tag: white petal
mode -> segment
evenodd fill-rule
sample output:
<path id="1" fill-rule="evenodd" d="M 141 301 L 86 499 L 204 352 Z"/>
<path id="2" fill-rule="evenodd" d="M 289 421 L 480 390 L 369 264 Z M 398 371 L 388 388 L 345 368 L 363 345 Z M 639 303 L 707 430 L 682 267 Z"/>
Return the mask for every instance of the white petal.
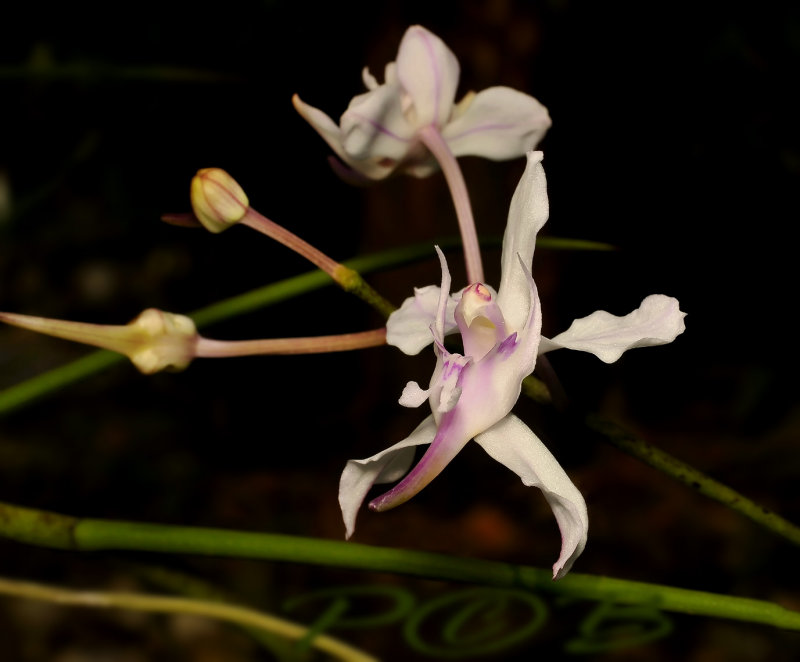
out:
<path id="1" fill-rule="evenodd" d="M 519 476 L 524 484 L 541 489 L 556 518 L 562 537 L 561 555 L 553 566 L 553 578 L 558 579 L 564 576 L 585 547 L 588 533 L 588 515 L 584 499 L 552 454 L 525 424 L 512 413 L 485 432 L 476 436 L 475 440 L 491 457 L 504 465 Z"/>
<path id="2" fill-rule="evenodd" d="M 436 425 L 432 416 L 428 416 L 406 439 L 368 458 L 348 461 L 342 474 L 339 486 L 339 502 L 346 530 L 346 538 L 350 538 L 354 532 L 357 513 L 372 485 L 393 482 L 407 473 L 414 459 L 414 446 L 431 443 L 436 433 Z"/>
<path id="3" fill-rule="evenodd" d="M 409 381 L 406 385 L 399 400 L 399 404 L 405 407 L 414 408 L 418 407 L 427 400 L 430 392 L 430 390 L 423 390 L 416 381 Z"/>
<path id="4" fill-rule="evenodd" d="M 549 207 L 544 169 L 541 164 L 542 152 L 528 152 L 527 157 L 527 165 L 511 201 L 507 225 L 504 236 L 501 263 L 501 279 L 497 302 L 503 312 L 509 332 L 518 331 L 522 328 L 528 317 L 531 303 L 529 279 L 519 261 L 530 271 L 538 232 L 548 219 Z"/>
<path id="5" fill-rule="evenodd" d="M 479 92 L 461 115 L 445 126 L 441 133 L 455 156 L 474 155 L 496 160 L 512 159 L 523 155 L 537 145 L 552 124 L 547 109 L 531 96 L 507 87 L 493 87 Z"/>
<path id="6" fill-rule="evenodd" d="M 416 355 L 433 340 L 430 327 L 436 320 L 437 308 L 441 290 L 439 286 L 432 285 L 421 288 L 415 288 L 413 297 L 407 298 L 399 309 L 392 314 L 387 323 L 387 344 L 397 347 L 407 355 Z M 457 328 L 455 320 L 455 310 L 459 297 L 450 296 L 447 302 L 444 329 L 445 334 L 451 333 Z"/>
<path id="7" fill-rule="evenodd" d="M 335 124 L 333 120 L 322 111 L 307 104 L 301 100 L 296 93 L 292 99 L 293 104 L 298 113 L 314 128 L 331 148 L 342 158 L 347 160 L 342 148 L 342 134 L 339 126 Z"/>
<path id="8" fill-rule="evenodd" d="M 385 178 L 394 170 L 394 163 L 381 163 L 379 159 L 357 161 L 351 158 L 345 151 L 343 145 L 343 135 L 341 129 L 323 112 L 303 102 L 298 95 L 294 95 L 292 100 L 295 108 L 298 112 L 319 134 L 343 162 L 369 179 L 375 180 Z"/>
<path id="9" fill-rule="evenodd" d="M 399 86 L 385 84 L 351 99 L 350 105 L 341 118 L 342 144 L 344 150 L 349 157 L 357 161 L 368 159 L 389 159 L 395 161 L 401 160 L 409 150 L 414 131 L 403 114 L 401 106 L 401 90 Z"/>
<path id="10" fill-rule="evenodd" d="M 439 37 L 420 26 L 412 26 L 406 32 L 401 42 L 396 60 L 398 80 L 413 102 L 417 126 L 421 127 L 433 124 L 442 127 L 449 118 L 452 111 L 459 75 L 459 65 L 455 56 Z"/>
<path id="11" fill-rule="evenodd" d="M 677 299 L 663 295 L 650 295 L 644 299 L 639 308 L 623 317 L 619 317 L 604 311 L 598 311 L 584 318 L 575 320 L 568 330 L 547 341 L 543 341 L 540 347 L 540 354 L 562 347 L 592 353 L 606 363 L 613 363 L 627 350 L 637 347 L 654 346 L 670 343 L 685 330 L 684 318 L 686 314 L 680 311 Z"/>

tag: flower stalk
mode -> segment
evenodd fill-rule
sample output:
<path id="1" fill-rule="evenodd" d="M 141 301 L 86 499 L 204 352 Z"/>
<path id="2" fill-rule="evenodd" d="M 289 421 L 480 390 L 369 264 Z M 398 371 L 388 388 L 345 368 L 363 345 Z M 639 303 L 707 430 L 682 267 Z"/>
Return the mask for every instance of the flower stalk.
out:
<path id="1" fill-rule="evenodd" d="M 196 347 L 196 357 L 211 358 L 218 358 L 259 355 L 288 355 L 322 353 L 345 351 L 379 346 L 385 344 L 386 332 L 385 327 L 374 330 L 356 333 L 311 337 L 268 339 L 233 341 L 221 341 L 199 337 Z"/>
<path id="2" fill-rule="evenodd" d="M 457 160 L 435 126 L 431 125 L 420 130 L 418 136 L 421 141 L 431 152 L 440 166 L 447 182 L 456 212 L 463 245 L 468 283 L 476 283 L 484 281 L 483 269 L 474 218 L 464 177 Z"/>
<path id="3" fill-rule="evenodd" d="M 272 221 L 250 207 L 240 221 L 245 225 L 277 241 L 305 258 L 327 274 L 345 291 L 359 297 L 386 318 L 394 311 L 395 307 L 364 281 L 358 272 L 334 260 L 304 240 L 282 226 Z"/>
<path id="4" fill-rule="evenodd" d="M 198 171 L 191 183 L 191 201 L 195 216 L 205 228 L 216 234 L 239 223 L 249 227 L 277 241 L 307 259 L 333 279 L 342 289 L 359 297 L 380 313 L 386 319 L 395 308 L 365 282 L 357 272 L 341 264 L 284 227 L 271 220 L 251 207 L 243 188 L 226 172 L 218 168 L 206 168 Z"/>
<path id="5" fill-rule="evenodd" d="M 241 223 L 277 241 L 300 255 L 325 272 L 338 283 L 342 284 L 337 278 L 337 270 L 341 265 L 310 244 L 282 226 L 270 220 L 249 206 L 241 219 Z"/>

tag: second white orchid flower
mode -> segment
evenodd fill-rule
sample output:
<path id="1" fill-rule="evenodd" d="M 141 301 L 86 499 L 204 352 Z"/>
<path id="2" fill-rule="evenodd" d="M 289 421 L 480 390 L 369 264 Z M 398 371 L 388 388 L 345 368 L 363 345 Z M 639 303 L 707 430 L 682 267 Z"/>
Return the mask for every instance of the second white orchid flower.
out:
<path id="1" fill-rule="evenodd" d="M 431 138 L 424 133 L 439 133 L 454 156 L 473 155 L 501 161 L 522 156 L 539 142 L 551 124 L 547 109 L 533 97 L 507 87 L 492 87 L 478 93 L 469 93 L 456 105 L 455 98 L 460 73 L 458 60 L 440 38 L 421 26 L 411 26 L 405 33 L 400 44 L 396 60 L 385 67 L 385 83 L 379 84 L 365 67 L 362 78 L 368 91 L 353 98 L 338 125 L 323 112 L 306 104 L 296 94 L 293 99 L 295 107 L 347 165 L 369 179 L 381 179 L 398 170 L 421 178 L 436 169 L 436 163 L 425 143 Z"/>
<path id="2" fill-rule="evenodd" d="M 365 67 L 362 78 L 369 91 L 353 98 L 338 125 L 321 111 L 306 104 L 296 95 L 292 98 L 296 109 L 320 134 L 349 169 L 347 177 L 377 180 L 399 171 L 423 178 L 440 166 L 448 184 L 455 208 L 464 247 L 467 274 L 471 282 L 483 282 L 483 272 L 476 230 L 466 185 L 456 157 L 469 154 L 501 161 L 521 156 L 536 146 L 551 124 L 547 109 L 531 96 L 506 87 L 492 87 L 476 94 L 471 92 L 456 104 L 455 97 L 459 79 L 459 62 L 441 39 L 421 26 L 412 26 L 405 32 L 395 61 L 386 66 L 384 83 L 380 85 Z M 340 172 L 348 169 L 339 165 Z"/>
<path id="3" fill-rule="evenodd" d="M 408 438 L 369 458 L 348 461 L 341 478 L 339 498 L 348 537 L 353 533 L 358 509 L 372 486 L 404 478 L 393 488 L 370 502 L 370 509 L 382 511 L 404 503 L 431 482 L 472 438 L 492 457 L 516 473 L 526 485 L 539 486 L 553 511 L 562 534 L 562 550 L 552 570 L 556 579 L 566 574 L 587 543 L 588 517 L 584 499 L 547 448 L 522 421 L 510 413 L 519 396 L 522 380 L 534 370 L 537 355 L 562 346 L 591 352 L 608 362 L 615 360 L 628 348 L 668 343 L 684 330 L 683 317 L 676 300 L 662 295 L 649 296 L 638 310 L 622 319 L 601 311 L 574 323 L 569 330 L 550 341 L 541 337 L 541 310 L 531 268 L 537 233 L 548 219 L 548 203 L 541 151 L 529 153 L 527 168 L 513 197 L 503 244 L 500 287 L 496 295 L 483 283 L 474 283 L 455 296 L 449 295 L 450 275 L 441 252 L 442 285 L 418 289 L 388 321 L 386 341 L 413 355 L 433 340 L 437 362 L 427 391 L 414 382 L 408 383 L 399 401 L 404 406 L 420 406 L 427 398 L 433 411 Z M 463 340 L 464 354 L 450 353 L 444 346 L 444 334 L 457 329 Z M 423 457 L 410 472 L 416 445 L 431 444 Z"/>

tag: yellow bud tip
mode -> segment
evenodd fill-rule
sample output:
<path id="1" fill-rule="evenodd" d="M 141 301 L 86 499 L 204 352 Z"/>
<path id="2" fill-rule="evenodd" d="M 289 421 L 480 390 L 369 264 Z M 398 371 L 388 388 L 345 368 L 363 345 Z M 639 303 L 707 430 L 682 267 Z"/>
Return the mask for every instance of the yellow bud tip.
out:
<path id="1" fill-rule="evenodd" d="M 198 171 L 192 180 L 190 193 L 193 210 L 196 217 L 211 232 L 218 233 L 239 222 L 245 215 L 249 207 L 249 200 L 240 185 L 224 170 L 217 168 L 206 168 Z"/>

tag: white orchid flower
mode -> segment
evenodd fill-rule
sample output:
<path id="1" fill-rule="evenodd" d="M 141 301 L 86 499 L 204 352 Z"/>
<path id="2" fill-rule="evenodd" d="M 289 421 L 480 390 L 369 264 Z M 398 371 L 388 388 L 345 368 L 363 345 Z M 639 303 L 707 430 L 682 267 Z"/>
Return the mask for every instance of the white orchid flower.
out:
<path id="1" fill-rule="evenodd" d="M 323 112 L 302 102 L 296 94 L 293 98 L 294 107 L 317 131 L 347 166 L 333 162 L 346 179 L 378 180 L 398 171 L 424 178 L 440 166 L 451 191 L 463 242 L 467 274 L 471 282 L 483 282 L 483 272 L 476 231 L 467 189 L 457 160 L 457 156 L 474 155 L 500 161 L 521 156 L 536 146 L 551 124 L 547 109 L 534 98 L 508 87 L 492 87 L 476 94 L 470 92 L 456 105 L 455 96 L 459 78 L 459 65 L 455 56 L 437 36 L 420 26 L 412 26 L 404 34 L 395 60 L 385 67 L 385 83 L 379 84 L 365 67 L 362 75 L 367 92 L 353 98 L 338 125 Z"/>
<path id="2" fill-rule="evenodd" d="M 395 487 L 370 502 L 371 510 L 383 511 L 407 501 L 435 478 L 471 438 L 475 440 L 489 455 L 516 473 L 526 485 L 539 487 L 553 510 L 562 535 L 561 553 L 553 566 L 554 580 L 564 576 L 585 547 L 588 529 L 587 509 L 582 496 L 544 444 L 520 419 L 510 413 L 520 394 L 522 380 L 534 370 L 537 355 L 561 346 L 589 351 L 610 362 L 628 348 L 669 342 L 683 331 L 683 315 L 674 299 L 658 295 L 647 298 L 640 309 L 622 319 L 600 312 L 574 323 L 569 330 L 550 341 L 541 337 L 541 315 L 537 291 L 530 272 L 537 234 L 548 218 L 548 204 L 541 152 L 530 152 L 527 167 L 512 200 L 503 244 L 500 287 L 496 295 L 483 283 L 473 283 L 458 296 L 449 296 L 450 278 L 445 258 L 440 254 L 443 275 L 441 287 L 431 286 L 417 290 L 389 320 L 386 341 L 413 355 L 433 339 L 437 363 L 427 391 L 410 381 L 399 400 L 404 406 L 418 406 L 428 399 L 432 412 L 408 438 L 371 457 L 348 462 L 341 477 L 339 499 L 348 538 L 352 535 L 358 510 L 372 485 L 393 482 L 405 476 Z M 443 344 L 444 334 L 452 330 L 461 333 L 465 354 L 448 353 Z M 428 450 L 412 470 L 415 445 L 431 444 Z M 427 339 L 421 332 L 429 326 Z"/>
<path id="3" fill-rule="evenodd" d="M 421 26 L 411 26 L 405 33 L 400 44 L 396 60 L 385 67 L 385 83 L 379 84 L 366 67 L 361 75 L 368 91 L 353 98 L 338 125 L 323 112 L 306 104 L 296 94 L 293 99 L 294 106 L 347 165 L 370 180 L 382 179 L 397 170 L 420 177 L 426 176 L 436 169 L 436 163 L 425 145 L 429 133 L 438 133 L 455 156 L 474 155 L 496 160 L 504 160 L 522 156 L 539 142 L 551 124 L 547 109 L 532 97 L 507 87 L 491 87 L 477 94 L 469 93 L 456 105 L 455 98 L 460 73 L 458 60 L 441 39 Z"/>

